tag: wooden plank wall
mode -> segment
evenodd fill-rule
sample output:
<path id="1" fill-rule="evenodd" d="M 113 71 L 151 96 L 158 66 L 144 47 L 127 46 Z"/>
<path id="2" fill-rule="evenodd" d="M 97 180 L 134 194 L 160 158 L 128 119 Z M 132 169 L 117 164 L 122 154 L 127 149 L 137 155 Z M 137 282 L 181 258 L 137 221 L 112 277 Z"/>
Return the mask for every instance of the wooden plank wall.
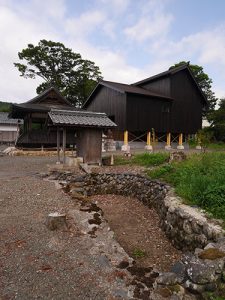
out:
<path id="1" fill-rule="evenodd" d="M 98 112 L 102 112 L 106 113 L 109 117 L 114 116 L 114 122 L 118 125 L 117 130 L 121 131 L 126 130 L 126 94 L 124 93 L 119 92 L 103 86 L 104 87 L 100 87 L 96 94 L 94 96 L 94 100 L 87 106 L 87 110 L 89 111 Z"/>

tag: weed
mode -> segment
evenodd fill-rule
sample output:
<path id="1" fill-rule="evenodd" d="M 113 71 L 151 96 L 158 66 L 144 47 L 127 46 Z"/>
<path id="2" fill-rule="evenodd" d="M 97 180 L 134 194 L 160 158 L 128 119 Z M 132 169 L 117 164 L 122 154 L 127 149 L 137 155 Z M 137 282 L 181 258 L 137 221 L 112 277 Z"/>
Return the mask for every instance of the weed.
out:
<path id="1" fill-rule="evenodd" d="M 142 258 L 146 256 L 146 255 L 145 251 L 144 251 L 140 249 L 135 249 L 132 254 L 133 254 L 133 256 L 137 259 L 138 258 Z"/>

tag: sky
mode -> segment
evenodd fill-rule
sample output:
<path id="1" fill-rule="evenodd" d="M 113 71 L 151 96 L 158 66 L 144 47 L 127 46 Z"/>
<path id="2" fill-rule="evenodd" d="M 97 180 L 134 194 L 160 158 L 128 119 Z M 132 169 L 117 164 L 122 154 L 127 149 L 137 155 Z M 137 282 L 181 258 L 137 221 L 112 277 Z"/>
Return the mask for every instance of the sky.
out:
<path id="1" fill-rule="evenodd" d="M 83 59 L 89 59 L 99 66 L 105 80 L 127 83 L 132 83 L 166 70 L 173 64 L 183 60 L 200 65 L 213 81 L 213 90 L 218 98 L 225 97 L 225 0 L 219 0 L 72 0 L 0 0 L 0 101 L 22 103 L 36 96 L 36 87 L 41 83 L 41 79 L 26 79 L 20 76 L 19 72 L 12 63 L 19 62 L 18 53 L 30 43 L 37 45 L 41 39 L 51 40 L 57 42 L 62 42 L 65 46 L 82 55 Z"/>

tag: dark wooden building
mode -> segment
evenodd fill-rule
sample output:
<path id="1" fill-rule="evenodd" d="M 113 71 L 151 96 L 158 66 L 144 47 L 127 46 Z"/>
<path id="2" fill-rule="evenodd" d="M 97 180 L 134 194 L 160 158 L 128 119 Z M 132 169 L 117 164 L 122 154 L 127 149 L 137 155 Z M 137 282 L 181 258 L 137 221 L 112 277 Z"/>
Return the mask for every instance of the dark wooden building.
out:
<path id="1" fill-rule="evenodd" d="M 51 130 L 47 125 L 48 112 L 52 109 L 68 110 L 78 110 L 73 107 L 71 103 L 64 98 L 53 86 L 39 95 L 32 99 L 24 103 L 18 104 L 13 104 L 11 109 L 10 116 L 12 118 L 17 118 L 25 120 L 23 126 L 20 131 L 20 133 L 15 146 L 23 148 L 30 147 L 55 147 L 56 143 L 56 130 L 52 128 Z M 74 133 L 68 131 L 67 136 L 67 145 L 74 144 Z"/>
<path id="2" fill-rule="evenodd" d="M 206 98 L 195 80 L 191 71 L 188 65 L 183 65 L 130 85 L 106 81 L 100 81 L 84 105 L 84 108 L 91 111 L 105 112 L 118 126 L 114 134 L 115 139 L 121 139 L 124 132 L 124 141 L 128 140 L 128 132 L 137 136 L 149 132 L 153 132 L 160 136 L 167 135 L 167 144 L 170 146 L 172 136 L 179 136 L 179 143 L 182 149 L 182 141 L 183 135 L 194 134 L 202 127 L 202 112 L 207 103 Z M 151 135 L 147 138 L 151 139 Z"/>

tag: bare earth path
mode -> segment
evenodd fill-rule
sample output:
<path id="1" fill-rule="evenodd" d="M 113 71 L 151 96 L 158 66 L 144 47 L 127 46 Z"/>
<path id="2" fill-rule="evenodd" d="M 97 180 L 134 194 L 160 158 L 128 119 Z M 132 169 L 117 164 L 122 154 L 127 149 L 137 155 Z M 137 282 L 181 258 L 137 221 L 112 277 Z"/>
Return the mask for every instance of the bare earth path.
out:
<path id="1" fill-rule="evenodd" d="M 53 158 L 29 157 L 0 157 L 0 300 L 19 299 L 120 299 L 130 299 L 128 282 L 130 276 L 128 271 L 124 270 L 122 276 L 115 267 L 123 260 L 129 260 L 128 256 L 113 238 L 107 223 L 102 222 L 96 238 L 91 238 L 88 232 L 90 226 L 88 220 L 92 218 L 91 213 L 79 211 L 79 205 L 61 190 L 57 190 L 54 183 L 43 180 L 35 176 L 35 172 L 46 171 L 46 164 L 54 160 Z M 66 231 L 49 231 L 45 225 L 46 216 L 53 211 L 67 212 L 70 228 Z"/>
<path id="2" fill-rule="evenodd" d="M 143 267 L 152 266 L 161 271 L 168 271 L 175 261 L 180 260 L 181 252 L 174 248 L 165 236 L 164 232 L 159 227 L 159 218 L 156 212 L 152 209 L 146 208 L 146 206 L 136 199 L 115 195 L 99 195 L 93 197 L 93 200 L 97 202 L 97 205 L 104 211 L 104 216 L 108 221 L 111 228 L 114 231 L 116 239 L 129 255 L 135 259 L 138 266 Z"/>

